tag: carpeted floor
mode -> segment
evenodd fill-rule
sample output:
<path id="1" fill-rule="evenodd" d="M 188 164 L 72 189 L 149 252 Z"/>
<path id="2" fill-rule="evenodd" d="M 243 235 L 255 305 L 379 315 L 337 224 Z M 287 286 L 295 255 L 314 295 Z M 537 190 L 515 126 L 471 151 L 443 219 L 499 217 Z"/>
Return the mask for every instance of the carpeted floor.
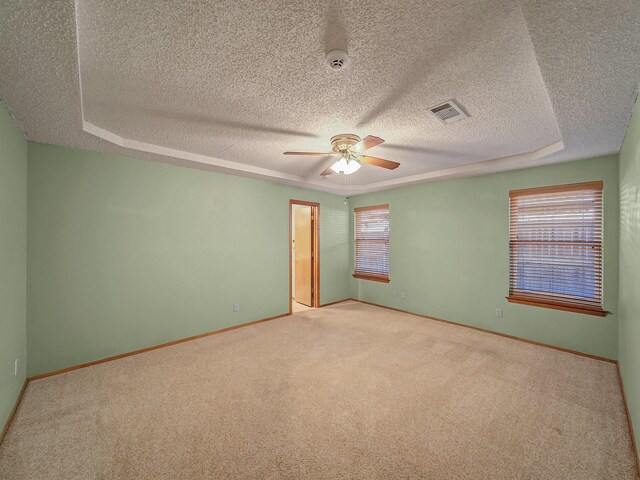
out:
<path id="1" fill-rule="evenodd" d="M 0 479 L 439 479 L 637 479 L 623 403 L 614 365 L 363 304 L 347 302 L 110 362 L 31 383 L 0 451 Z"/>
<path id="2" fill-rule="evenodd" d="M 312 309 L 312 307 L 310 307 L 301 303 L 299 303 L 294 300 L 293 302 L 292 300 L 292 309 L 293 313 L 298 313 L 305 312 Z"/>

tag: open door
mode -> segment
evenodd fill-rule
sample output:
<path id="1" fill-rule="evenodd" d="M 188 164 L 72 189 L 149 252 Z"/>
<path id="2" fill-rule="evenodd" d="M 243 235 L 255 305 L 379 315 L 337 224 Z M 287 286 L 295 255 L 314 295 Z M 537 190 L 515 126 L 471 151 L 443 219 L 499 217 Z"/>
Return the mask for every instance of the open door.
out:
<path id="1" fill-rule="evenodd" d="M 294 272 L 295 280 L 294 301 L 312 307 L 312 234 L 311 207 L 307 206 L 299 208 L 294 208 Z"/>
<path id="2" fill-rule="evenodd" d="M 292 313 L 294 303 L 311 307 L 319 307 L 319 259 L 318 228 L 319 204 L 294 200 L 290 200 L 290 313 Z"/>

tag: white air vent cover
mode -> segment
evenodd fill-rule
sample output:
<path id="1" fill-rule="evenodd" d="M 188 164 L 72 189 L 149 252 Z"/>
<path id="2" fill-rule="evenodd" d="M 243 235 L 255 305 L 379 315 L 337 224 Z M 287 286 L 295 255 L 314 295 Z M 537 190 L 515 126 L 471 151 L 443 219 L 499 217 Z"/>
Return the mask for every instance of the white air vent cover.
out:
<path id="1" fill-rule="evenodd" d="M 451 100 L 444 103 L 434 107 L 433 107 L 428 110 L 439 120 L 444 124 L 448 124 L 453 123 L 459 120 L 470 117 L 462 110 L 462 108 L 452 100 Z"/>

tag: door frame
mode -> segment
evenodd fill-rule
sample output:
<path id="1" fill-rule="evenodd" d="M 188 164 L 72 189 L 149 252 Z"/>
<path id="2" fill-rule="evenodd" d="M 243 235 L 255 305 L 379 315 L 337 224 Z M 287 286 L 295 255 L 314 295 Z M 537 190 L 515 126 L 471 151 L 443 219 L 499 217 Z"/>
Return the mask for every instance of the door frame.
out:
<path id="1" fill-rule="evenodd" d="M 289 298 L 289 314 L 293 314 L 292 281 L 292 276 L 293 262 L 292 258 L 293 254 L 292 242 L 293 238 L 292 229 L 293 205 L 299 205 L 311 207 L 312 243 L 311 247 L 312 255 L 312 270 L 311 274 L 312 282 L 312 307 L 316 308 L 320 307 L 320 263 L 319 230 L 320 206 L 319 203 L 290 199 L 289 204 Z"/>

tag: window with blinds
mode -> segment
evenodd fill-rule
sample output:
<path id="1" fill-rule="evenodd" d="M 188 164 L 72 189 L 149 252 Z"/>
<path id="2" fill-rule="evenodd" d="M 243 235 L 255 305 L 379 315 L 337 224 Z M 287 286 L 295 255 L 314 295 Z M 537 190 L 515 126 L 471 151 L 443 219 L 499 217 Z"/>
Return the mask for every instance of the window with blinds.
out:
<path id="1" fill-rule="evenodd" d="M 389 209 L 388 205 L 373 206 L 354 209 L 355 219 L 355 269 L 353 277 L 384 282 L 389 282 Z"/>
<path id="2" fill-rule="evenodd" d="M 510 272 L 509 301 L 514 302 L 604 316 L 602 305 L 602 227 L 603 221 L 602 182 L 586 183 L 510 191 L 510 226 L 509 233 L 510 255 Z"/>

